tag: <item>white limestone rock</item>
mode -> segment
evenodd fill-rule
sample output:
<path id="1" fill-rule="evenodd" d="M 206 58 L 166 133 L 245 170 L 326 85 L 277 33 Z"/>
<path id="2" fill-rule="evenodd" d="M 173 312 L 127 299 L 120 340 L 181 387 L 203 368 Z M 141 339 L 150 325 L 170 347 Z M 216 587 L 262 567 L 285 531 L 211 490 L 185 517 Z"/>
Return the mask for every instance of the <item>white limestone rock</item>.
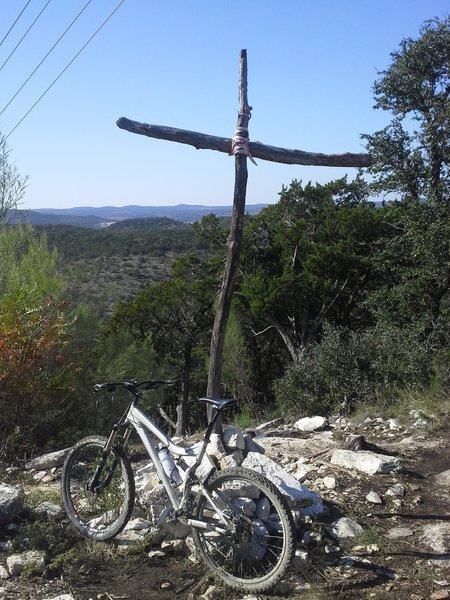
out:
<path id="1" fill-rule="evenodd" d="M 255 426 L 255 431 L 260 432 L 261 432 L 268 429 L 273 429 L 278 427 L 284 423 L 284 419 L 282 418 L 278 418 L 268 422 L 266 422 L 261 424 L 256 427 Z"/>
<path id="2" fill-rule="evenodd" d="M 382 502 L 383 502 L 381 498 L 376 492 L 372 491 L 370 491 L 366 496 L 366 500 L 369 502 L 373 504 L 382 504 Z"/>
<path id="3" fill-rule="evenodd" d="M 245 450 L 245 440 L 242 431 L 238 428 L 234 428 L 230 427 L 225 430 L 222 435 L 222 440 L 225 447 L 229 452 L 236 450 Z"/>
<path id="4" fill-rule="evenodd" d="M 353 520 L 347 517 L 343 517 L 332 523 L 330 530 L 331 534 L 338 539 L 352 538 L 358 536 L 363 532 L 363 527 Z"/>
<path id="5" fill-rule="evenodd" d="M 42 551 L 28 551 L 21 554 L 11 555 L 6 559 L 8 571 L 12 577 L 18 576 L 25 570 L 33 573 L 42 575 L 45 569 L 45 553 Z"/>
<path id="6" fill-rule="evenodd" d="M 38 515 L 46 517 L 49 520 L 57 521 L 63 519 L 66 514 L 64 510 L 60 505 L 48 501 L 44 501 L 36 507 L 35 507 L 33 512 Z"/>
<path id="7" fill-rule="evenodd" d="M 426 525 L 422 528 L 422 532 L 421 541 L 422 541 L 436 552 L 442 554 L 448 554 L 450 551 L 450 522 L 439 521 L 432 524 Z"/>
<path id="8" fill-rule="evenodd" d="M 398 483 L 393 485 L 384 493 L 389 496 L 398 497 L 402 497 L 406 494 L 406 490 L 405 486 L 399 483 Z"/>
<path id="9" fill-rule="evenodd" d="M 227 453 L 224 446 L 220 435 L 216 433 L 211 433 L 211 437 L 206 449 L 206 454 L 211 457 L 213 457 L 219 460 Z"/>
<path id="10" fill-rule="evenodd" d="M 311 432 L 316 431 L 322 429 L 326 426 L 327 422 L 327 418 L 320 416 L 315 416 L 311 417 L 305 417 L 298 420 L 293 426 L 303 432 Z"/>
<path id="11" fill-rule="evenodd" d="M 24 491 L 22 486 L 18 485 L 9 485 L 0 483 L 0 526 L 6 525 L 12 522 L 18 514 L 22 511 L 24 503 Z"/>
<path id="12" fill-rule="evenodd" d="M 434 481 L 439 485 L 443 487 L 449 487 L 450 489 L 450 469 L 449 469 L 434 476 Z"/>
<path id="13" fill-rule="evenodd" d="M 298 482 L 293 476 L 288 473 L 272 460 L 266 456 L 258 453 L 249 453 L 245 460 L 243 461 L 242 466 L 248 468 L 264 475 L 276 486 L 287 499 L 292 508 L 298 509 L 305 515 L 313 516 L 321 514 L 325 512 L 321 497 L 316 492 L 312 492 L 303 485 Z"/>
<path id="14" fill-rule="evenodd" d="M 142 518 L 134 518 L 128 522 L 124 529 L 126 531 L 133 530 L 137 531 L 148 530 L 152 525 L 152 524 L 149 520 Z"/>
<path id="15" fill-rule="evenodd" d="M 244 451 L 246 455 L 250 452 L 257 452 L 262 454 L 266 453 L 263 447 L 255 442 L 253 438 L 249 433 L 245 433 L 243 437 L 244 437 L 245 447 Z"/>
<path id="16" fill-rule="evenodd" d="M 25 467 L 28 471 L 33 469 L 39 471 L 48 470 L 54 467 L 60 466 L 64 463 L 65 459 L 71 448 L 67 448 L 62 450 L 46 454 L 35 458 L 26 463 Z"/>
<path id="17" fill-rule="evenodd" d="M 403 468 L 401 462 L 397 457 L 375 453 L 370 451 L 362 451 L 356 452 L 349 450 L 335 449 L 331 458 L 331 463 L 334 464 L 359 471 L 371 475 L 379 473 L 385 474 L 399 471 Z"/>

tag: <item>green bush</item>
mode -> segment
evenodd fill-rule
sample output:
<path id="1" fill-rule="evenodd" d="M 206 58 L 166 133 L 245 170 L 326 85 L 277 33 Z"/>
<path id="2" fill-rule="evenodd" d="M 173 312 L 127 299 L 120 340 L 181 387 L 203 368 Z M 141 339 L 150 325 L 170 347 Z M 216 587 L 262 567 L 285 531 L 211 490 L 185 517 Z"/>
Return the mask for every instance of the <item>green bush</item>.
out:
<path id="1" fill-rule="evenodd" d="M 379 324 L 362 332 L 350 332 L 327 325 L 322 339 L 311 350 L 300 363 L 290 366 L 283 377 L 275 383 L 275 395 L 277 404 L 283 413 L 293 417 L 298 417 L 305 414 L 327 414 L 340 410 L 351 410 L 359 403 L 366 402 L 387 406 L 395 401 L 400 391 L 426 385 L 435 375 L 432 357 L 433 353 L 428 343 L 422 341 L 416 331 L 383 324 Z"/>

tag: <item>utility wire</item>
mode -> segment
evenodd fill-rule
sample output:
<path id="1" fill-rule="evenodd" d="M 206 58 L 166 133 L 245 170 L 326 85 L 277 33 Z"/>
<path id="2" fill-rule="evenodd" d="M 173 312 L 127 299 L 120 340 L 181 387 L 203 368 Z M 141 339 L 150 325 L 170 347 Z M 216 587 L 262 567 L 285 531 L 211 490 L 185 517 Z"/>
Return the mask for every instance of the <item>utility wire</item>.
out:
<path id="1" fill-rule="evenodd" d="M 0 72 L 3 68 L 8 62 L 19 46 L 37 21 L 47 7 L 51 0 L 47 0 L 46 4 L 44 6 L 31 24 L 30 26 L 16 45 L 12 51 L 7 58 L 0 67 Z"/>
<path id="2" fill-rule="evenodd" d="M 87 7 L 93 0 L 88 0 L 85 5 L 62 34 L 40 62 L 17 91 L 9 101 L 3 108 L 0 113 L 0 117 L 8 107 L 27 83 L 40 67 L 54 49 L 59 43 L 78 19 Z"/>
<path id="3" fill-rule="evenodd" d="M 4 42 L 18 21 L 25 10 L 29 4 L 31 0 L 28 0 L 16 19 L 15 20 L 8 31 L 5 35 L 3 39 L 1 40 L 0 45 L 1 46 Z"/>
<path id="4" fill-rule="evenodd" d="M 92 35 L 88 40 L 71 60 L 50 85 L 37 100 L 20 120 L 13 128 L 5 137 L 5 141 L 9 137 L 30 113 L 43 98 L 64 73 L 71 65 L 97 34 L 126 0 L 121 0 L 118 4 Z"/>

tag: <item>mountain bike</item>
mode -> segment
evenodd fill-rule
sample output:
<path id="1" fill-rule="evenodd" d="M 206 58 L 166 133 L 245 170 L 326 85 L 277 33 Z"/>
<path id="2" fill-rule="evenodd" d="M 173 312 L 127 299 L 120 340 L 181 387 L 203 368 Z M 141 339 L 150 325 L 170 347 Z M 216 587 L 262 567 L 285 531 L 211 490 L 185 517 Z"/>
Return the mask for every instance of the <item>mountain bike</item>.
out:
<path id="1" fill-rule="evenodd" d="M 293 517 L 280 491 L 263 475 L 242 467 L 206 471 L 199 468 L 204 458 L 216 421 L 223 412 L 237 404 L 237 399 L 199 399 L 212 407 L 212 415 L 202 443 L 189 447 L 183 447 L 173 442 L 138 406 L 144 392 L 172 382 L 162 380 L 138 381 L 129 381 L 100 383 L 94 386 L 95 390 L 113 392 L 122 387 L 134 397 L 121 417 L 114 425 L 109 437 L 93 436 L 82 439 L 71 449 L 64 463 L 62 475 L 62 497 L 69 518 L 82 535 L 93 540 L 109 540 L 122 531 L 133 513 L 135 497 L 134 473 L 125 450 L 132 431 L 136 431 L 156 469 L 158 476 L 168 495 L 171 506 L 164 518 L 168 523 L 178 521 L 190 527 L 196 550 L 207 567 L 228 586 L 252 592 L 263 592 L 273 587 L 282 577 L 288 568 L 295 550 Z"/>

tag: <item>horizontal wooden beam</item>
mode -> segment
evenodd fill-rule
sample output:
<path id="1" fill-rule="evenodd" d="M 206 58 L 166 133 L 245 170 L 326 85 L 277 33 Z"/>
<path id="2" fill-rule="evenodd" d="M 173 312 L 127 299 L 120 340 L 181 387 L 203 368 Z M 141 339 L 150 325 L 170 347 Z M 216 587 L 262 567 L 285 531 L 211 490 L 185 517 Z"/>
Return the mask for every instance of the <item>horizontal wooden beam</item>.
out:
<path id="1" fill-rule="evenodd" d="M 249 142 L 250 152 L 253 157 L 272 162 L 310 166 L 351 167 L 368 167 L 371 163 L 371 157 L 367 154 L 346 153 L 342 154 L 330 154 L 315 153 L 298 150 L 292 150 L 265 145 L 259 142 Z M 205 149 L 214 150 L 226 153 L 230 152 L 232 140 L 228 138 L 219 137 L 171 127 L 149 124 L 131 120 L 122 116 L 116 123 L 119 128 L 141 135 L 191 145 L 198 149 Z"/>

